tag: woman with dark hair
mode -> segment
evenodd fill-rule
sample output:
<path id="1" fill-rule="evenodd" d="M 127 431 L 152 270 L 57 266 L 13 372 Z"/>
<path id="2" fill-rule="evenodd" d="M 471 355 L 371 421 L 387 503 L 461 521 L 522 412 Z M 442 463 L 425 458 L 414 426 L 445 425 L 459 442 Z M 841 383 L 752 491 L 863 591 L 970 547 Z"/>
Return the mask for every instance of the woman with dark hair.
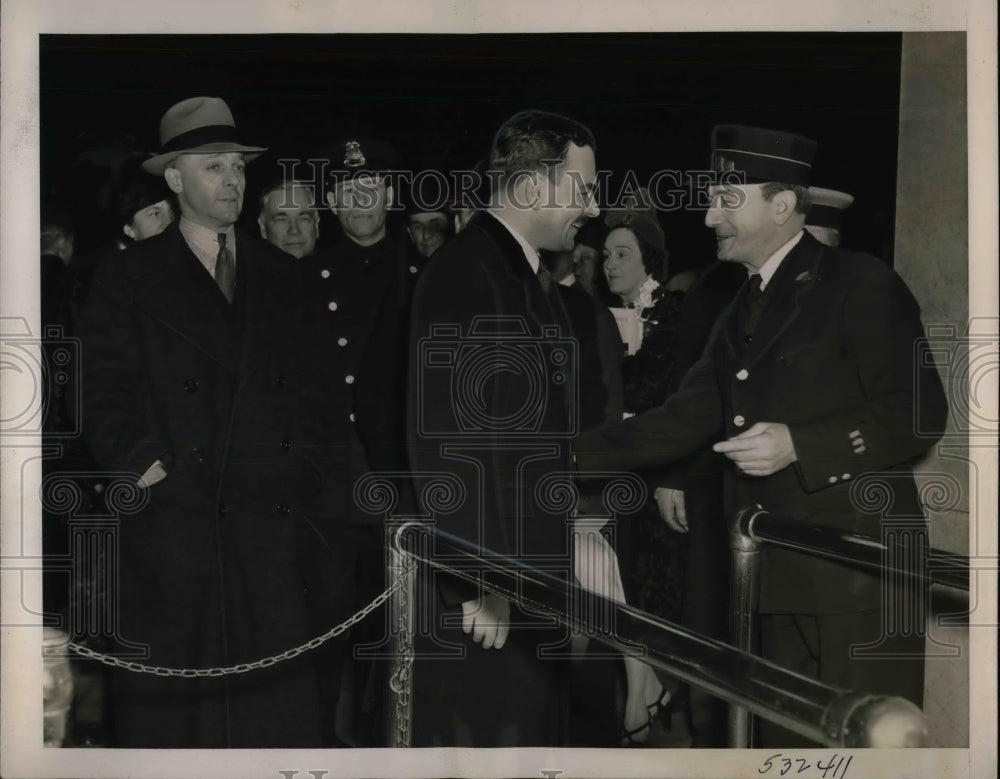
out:
<path id="1" fill-rule="evenodd" d="M 611 293 L 621 300 L 620 327 L 629 352 L 623 363 L 626 417 L 656 406 L 666 396 L 664 381 L 673 360 L 672 345 L 681 294 L 666 291 L 659 281 L 665 277 L 667 258 L 664 234 L 652 210 L 633 207 L 608 213 L 605 221 L 609 231 L 605 239 L 603 269 Z M 660 617 L 676 617 L 679 594 L 677 590 L 677 537 L 673 537 L 660 518 L 650 490 L 650 499 L 634 520 L 619 523 L 616 536 L 617 560 L 608 546 L 592 534 L 582 534 L 578 542 L 586 548 L 589 560 L 604 559 L 603 565 L 579 566 L 581 585 L 620 602 L 629 602 Z M 627 693 L 621 735 L 623 746 L 646 743 L 654 720 L 661 717 L 669 728 L 671 694 L 658 679 L 652 667 L 636 658 L 625 657 Z"/>

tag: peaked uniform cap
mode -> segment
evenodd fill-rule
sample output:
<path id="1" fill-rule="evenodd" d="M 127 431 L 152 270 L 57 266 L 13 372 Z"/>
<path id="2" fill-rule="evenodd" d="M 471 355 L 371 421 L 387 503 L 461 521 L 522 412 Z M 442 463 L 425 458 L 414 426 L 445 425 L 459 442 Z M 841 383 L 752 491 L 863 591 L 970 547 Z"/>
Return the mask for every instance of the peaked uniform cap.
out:
<path id="1" fill-rule="evenodd" d="M 717 172 L 742 171 L 748 183 L 778 182 L 805 187 L 809 186 L 813 162 L 818 146 L 817 142 L 807 137 L 777 130 L 739 125 L 717 125 L 712 131 L 712 169 Z"/>

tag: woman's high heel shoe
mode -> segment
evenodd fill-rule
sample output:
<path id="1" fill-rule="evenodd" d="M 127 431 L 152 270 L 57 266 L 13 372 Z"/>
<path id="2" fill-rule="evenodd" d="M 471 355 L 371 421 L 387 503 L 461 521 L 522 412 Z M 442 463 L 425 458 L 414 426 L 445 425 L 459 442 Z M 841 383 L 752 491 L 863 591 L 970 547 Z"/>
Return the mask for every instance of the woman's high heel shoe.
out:
<path id="1" fill-rule="evenodd" d="M 650 713 L 649 723 L 652 724 L 652 722 L 659 718 L 667 731 L 671 730 L 671 726 L 672 712 L 676 707 L 677 696 L 673 695 L 664 687 L 662 687 L 660 696 L 654 703 L 646 706 Z"/>

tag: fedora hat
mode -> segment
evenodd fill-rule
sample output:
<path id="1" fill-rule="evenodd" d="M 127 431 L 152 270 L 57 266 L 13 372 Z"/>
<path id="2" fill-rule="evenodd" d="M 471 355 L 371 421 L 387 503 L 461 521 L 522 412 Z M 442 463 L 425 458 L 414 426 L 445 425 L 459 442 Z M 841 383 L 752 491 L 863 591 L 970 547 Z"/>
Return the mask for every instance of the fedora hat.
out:
<path id="1" fill-rule="evenodd" d="M 237 139 L 235 122 L 228 106 L 220 97 L 193 97 L 177 103 L 166 111 L 160 122 L 160 153 L 144 161 L 142 167 L 147 173 L 162 174 L 170 160 L 182 153 L 208 153 L 243 152 L 249 163 L 267 149 L 243 145 Z"/>

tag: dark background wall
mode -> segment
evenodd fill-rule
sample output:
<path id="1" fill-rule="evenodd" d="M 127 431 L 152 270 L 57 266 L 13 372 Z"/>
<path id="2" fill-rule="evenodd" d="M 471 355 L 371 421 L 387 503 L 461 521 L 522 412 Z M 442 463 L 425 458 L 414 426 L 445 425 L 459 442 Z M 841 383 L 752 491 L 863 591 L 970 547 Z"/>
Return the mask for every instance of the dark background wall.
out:
<path id="1" fill-rule="evenodd" d="M 41 98 L 42 207 L 62 206 L 74 215 L 78 249 L 84 251 L 110 237 L 98 193 L 109 163 L 123 148 L 156 150 L 159 116 L 173 103 L 194 95 L 220 95 L 230 104 L 244 140 L 300 156 L 346 134 L 363 132 L 393 140 L 411 166 L 469 166 L 486 153 L 493 131 L 513 111 L 534 107 L 563 112 L 589 124 L 597 136 L 599 168 L 612 170 L 612 191 L 631 169 L 641 184 L 659 169 L 698 170 L 707 164 L 711 126 L 723 122 L 754 124 L 803 133 L 821 142 L 813 183 L 850 192 L 857 198 L 845 221 L 845 245 L 892 258 L 899 99 L 901 35 L 878 33 L 662 33 L 656 34 L 130 36 L 40 36 Z M 672 270 L 703 266 L 713 258 L 713 244 L 700 211 L 686 209 L 662 214 L 672 255 Z M 253 192 L 255 167 L 250 165 L 248 191 Z M 256 208 L 248 198 L 245 216 Z"/>

